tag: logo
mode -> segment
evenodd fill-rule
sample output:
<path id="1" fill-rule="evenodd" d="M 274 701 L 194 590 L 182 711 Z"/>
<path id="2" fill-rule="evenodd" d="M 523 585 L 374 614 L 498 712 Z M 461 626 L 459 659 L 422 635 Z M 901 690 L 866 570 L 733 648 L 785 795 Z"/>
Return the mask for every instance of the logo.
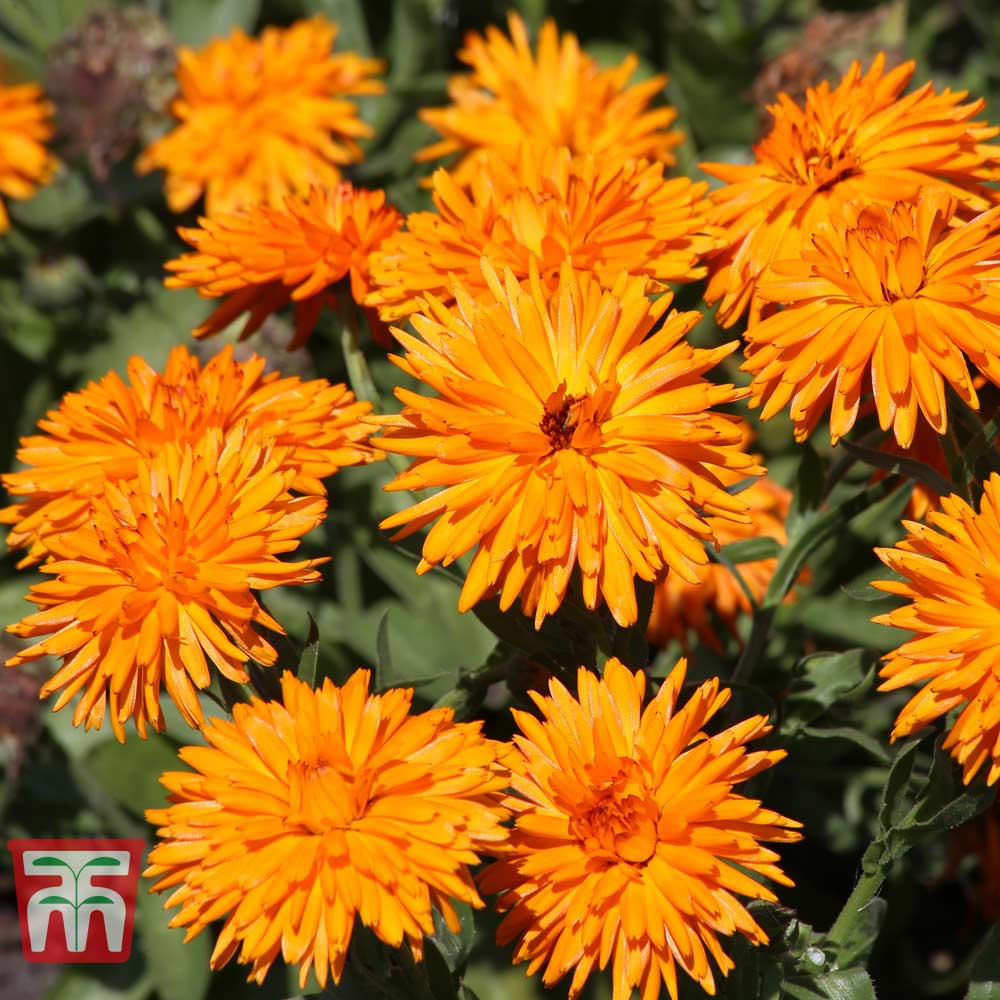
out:
<path id="1" fill-rule="evenodd" d="M 7 842 L 14 859 L 14 872 L 23 954 L 28 962 L 45 963 L 82 962 L 120 963 L 126 961 L 130 954 L 139 873 L 146 844 L 141 840 L 117 839 L 18 839 Z"/>

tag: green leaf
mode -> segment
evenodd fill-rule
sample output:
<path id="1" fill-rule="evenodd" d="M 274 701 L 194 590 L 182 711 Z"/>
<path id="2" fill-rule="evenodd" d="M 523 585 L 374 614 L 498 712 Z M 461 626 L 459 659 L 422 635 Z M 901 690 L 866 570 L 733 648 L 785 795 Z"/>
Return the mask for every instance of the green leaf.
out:
<path id="1" fill-rule="evenodd" d="M 891 758 L 882 742 L 859 728 L 847 726 L 822 728 L 818 727 L 805 726 L 793 738 L 804 738 L 822 740 L 841 740 L 852 743 L 866 752 L 881 764 L 888 764 Z"/>
<path id="2" fill-rule="evenodd" d="M 806 983 L 789 982 L 786 986 L 785 996 L 798 1000 L 876 1000 L 874 985 L 865 969 L 853 968 L 829 972 Z"/>
<path id="3" fill-rule="evenodd" d="M 69 864 L 63 860 L 55 857 L 45 856 L 34 861 L 34 866 L 49 867 L 57 867 L 55 866 L 70 868 Z"/>
<path id="4" fill-rule="evenodd" d="M 44 1000 L 144 1000 L 153 992 L 154 986 L 152 979 L 137 949 L 133 949 L 132 954 L 125 963 L 117 964 L 78 966 L 67 967 L 61 974 L 55 984 L 44 996 Z"/>
<path id="5" fill-rule="evenodd" d="M 208 990 L 211 974 L 210 962 L 212 935 L 203 932 L 186 943 L 184 928 L 171 928 L 167 926 L 171 916 L 164 909 L 164 896 L 148 892 L 148 886 L 142 885 L 138 894 L 136 910 L 136 928 L 141 939 L 143 952 L 160 1000 L 203 1000 Z"/>
<path id="6" fill-rule="evenodd" d="M 912 774 L 920 741 L 919 739 L 912 739 L 901 747 L 893 762 L 888 776 L 878 817 L 879 826 L 884 831 L 890 830 L 904 816 L 905 796 Z"/>
<path id="7" fill-rule="evenodd" d="M 113 799 L 132 814 L 142 817 L 145 809 L 162 805 L 167 793 L 159 782 L 160 775 L 165 771 L 178 769 L 179 763 L 174 746 L 160 734 L 150 733 L 146 740 L 131 740 L 125 749 L 115 741 L 100 742 L 84 759 L 84 767 Z"/>
<path id="8" fill-rule="evenodd" d="M 837 963 L 848 968 L 865 965 L 876 942 L 884 920 L 887 908 L 887 901 L 881 897 L 876 897 L 859 912 L 838 947 L 836 953 Z"/>
<path id="9" fill-rule="evenodd" d="M 92 866 L 105 867 L 117 867 L 120 863 L 117 859 L 105 856 L 102 856 L 87 862 L 83 867 L 84 869 Z"/>
<path id="10" fill-rule="evenodd" d="M 374 674 L 375 678 L 375 690 L 384 691 L 389 685 L 387 677 L 394 675 L 389 640 L 389 614 L 387 610 L 382 616 L 379 622 L 376 635 L 376 653 Z"/>
<path id="11" fill-rule="evenodd" d="M 82 901 L 80 905 L 98 905 L 113 904 L 113 900 L 106 896 L 98 895 L 88 897 Z"/>
<path id="12" fill-rule="evenodd" d="M 896 473 L 921 483 L 939 496 L 946 496 L 953 492 L 952 484 L 935 469 L 914 459 L 896 455 L 870 448 L 842 439 L 839 445 L 852 457 L 872 467 L 891 473 Z"/>
<path id="13" fill-rule="evenodd" d="M 784 712 L 787 722 L 792 725 L 808 723 L 819 717 L 837 701 L 870 686 L 877 657 L 866 649 L 852 649 L 838 653 L 819 652 L 806 657 L 796 665 L 796 674 L 784 703 Z"/>
<path id="14" fill-rule="evenodd" d="M 364 5 L 358 0 L 306 0 L 305 7 L 309 13 L 324 15 L 338 24 L 339 28 L 336 46 L 336 51 L 351 51 L 370 58 L 373 52 L 370 38 L 364 15 Z"/>
<path id="15" fill-rule="evenodd" d="M 730 543 L 722 547 L 721 551 L 733 564 L 739 564 L 775 558 L 781 553 L 781 545 L 776 539 L 769 537 L 758 537 L 745 539 Z"/>
<path id="16" fill-rule="evenodd" d="M 233 28 L 240 28 L 251 33 L 260 12 L 260 0 L 212 0 L 211 4 L 203 0 L 168 0 L 166 19 L 172 34 L 178 43 L 199 48 L 214 38 L 228 35 Z"/>
<path id="17" fill-rule="evenodd" d="M 40 902 L 43 904 L 47 904 L 51 905 L 56 904 L 66 904 L 71 906 L 73 905 L 72 901 L 64 897 L 56 895 L 44 897 Z"/>
<path id="18" fill-rule="evenodd" d="M 468 904 L 460 901 L 453 901 L 460 925 L 458 933 L 450 931 L 442 915 L 435 909 L 433 913 L 435 932 L 432 939 L 451 973 L 458 973 L 464 968 L 475 941 L 475 926 L 473 910 Z"/>
<path id="19" fill-rule="evenodd" d="M 320 636 L 317 624 L 311 613 L 309 619 L 309 630 L 296 675 L 299 680 L 304 682 L 315 688 L 320 648 Z"/>
<path id="20" fill-rule="evenodd" d="M 805 514 L 818 508 L 825 492 L 825 469 L 823 461 L 810 442 L 806 441 L 801 445 L 799 465 L 796 476 L 796 483 L 788 518 L 789 531 L 793 528 L 797 519 Z"/>
<path id="21" fill-rule="evenodd" d="M 994 924 L 986 934 L 978 948 L 971 968 L 969 989 L 964 1000 L 1000 1000 L 1000 924 Z"/>

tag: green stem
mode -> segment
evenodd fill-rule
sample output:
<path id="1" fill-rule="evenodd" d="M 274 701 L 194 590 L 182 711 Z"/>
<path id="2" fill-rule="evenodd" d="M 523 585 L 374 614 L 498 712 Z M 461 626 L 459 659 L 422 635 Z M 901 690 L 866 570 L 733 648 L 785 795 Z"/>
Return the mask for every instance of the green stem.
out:
<path id="1" fill-rule="evenodd" d="M 871 874 L 863 873 L 851 893 L 827 935 L 829 941 L 838 946 L 844 945 L 849 938 L 860 913 L 874 900 L 885 879 L 884 871 L 880 870 Z"/>

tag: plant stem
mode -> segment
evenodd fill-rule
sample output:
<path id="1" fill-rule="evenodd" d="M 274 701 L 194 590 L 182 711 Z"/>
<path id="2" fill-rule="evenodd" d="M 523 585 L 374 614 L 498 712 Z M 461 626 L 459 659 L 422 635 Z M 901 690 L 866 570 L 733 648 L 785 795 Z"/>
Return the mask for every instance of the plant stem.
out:
<path id="1" fill-rule="evenodd" d="M 829 941 L 839 946 L 846 942 L 861 911 L 871 904 L 885 880 L 885 874 L 880 870 L 873 873 L 863 873 L 852 891 L 827 935 Z"/>

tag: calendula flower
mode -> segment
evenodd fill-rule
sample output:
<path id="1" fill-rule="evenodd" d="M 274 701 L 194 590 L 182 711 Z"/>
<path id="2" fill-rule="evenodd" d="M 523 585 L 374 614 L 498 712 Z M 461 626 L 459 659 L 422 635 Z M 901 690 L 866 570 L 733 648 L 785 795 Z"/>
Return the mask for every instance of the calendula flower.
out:
<path id="1" fill-rule="evenodd" d="M 458 56 L 473 72 L 451 76 L 448 87 L 451 106 L 421 110 L 418 115 L 444 138 L 418 152 L 417 159 L 427 161 L 457 153 L 461 155 L 453 170 L 455 182 L 464 186 L 472 181 L 490 150 L 514 158 L 524 139 L 568 147 L 574 152 L 592 152 L 604 158 L 658 160 L 668 165 L 675 163 L 671 150 L 683 141 L 682 133 L 668 130 L 677 114 L 670 106 L 650 106 L 667 82 L 662 75 L 629 85 L 639 59 L 631 54 L 613 69 L 601 69 L 593 58 L 582 51 L 576 37 L 570 33 L 560 35 L 553 20 L 544 22 L 534 54 L 522 18 L 513 12 L 508 15 L 509 39 L 498 27 L 488 27 L 485 36 L 470 31 Z"/>
<path id="2" fill-rule="evenodd" d="M 382 521 L 382 528 L 403 528 L 393 538 L 402 538 L 437 520 L 424 541 L 419 574 L 476 549 L 460 597 L 460 611 L 497 594 L 504 609 L 520 595 L 523 611 L 535 617 L 536 628 L 561 605 L 575 566 L 580 568 L 583 601 L 591 610 L 603 599 L 620 625 L 632 624 L 637 616 L 634 577 L 659 581 L 668 569 L 691 581 L 707 559 L 702 542 L 713 538 L 708 516 L 747 521 L 745 502 L 727 493 L 718 479 L 722 468 L 760 473 L 753 459 L 740 449 L 741 429 L 736 418 L 713 412 L 711 408 L 743 397 L 743 391 L 701 377 L 734 349 L 734 343 L 708 350 L 693 349 L 683 337 L 701 317 L 695 312 L 668 314 L 669 292 L 652 302 L 645 296 L 646 279 L 622 274 L 609 292 L 591 274 L 563 265 L 557 293 L 547 294 L 536 269 L 522 286 L 508 270 L 504 285 L 487 261 L 482 264 L 491 300 L 478 303 L 457 286 L 455 312 L 429 296 L 425 313 L 410 318 L 421 339 L 394 330 L 407 355 L 395 363 L 438 393 L 432 397 L 397 388 L 402 414 L 377 418 L 388 430 L 376 444 L 416 459 L 386 490 L 445 489 Z"/>
<path id="3" fill-rule="evenodd" d="M 786 756 L 782 750 L 748 752 L 745 744 L 770 732 L 766 717 L 755 716 L 709 737 L 705 725 L 730 699 L 716 678 L 701 685 L 681 708 L 677 704 L 687 665 L 680 660 L 649 705 L 643 709 L 645 678 L 611 658 L 601 679 L 581 667 L 578 677 L 578 700 L 555 678 L 549 682 L 550 697 L 530 692 L 542 716 L 513 712 L 522 735 L 514 735 L 515 752 L 508 756 L 512 793 L 504 800 L 517 816 L 509 841 L 478 881 L 482 892 L 499 893 L 498 909 L 508 911 L 496 935 L 502 945 L 518 938 L 514 962 L 529 961 L 528 975 L 544 968 L 542 980 L 549 987 L 572 970 L 569 997 L 574 1000 L 595 968 L 612 964 L 613 1000 L 627 1000 L 638 987 L 644 1000 L 657 1000 L 663 985 L 676 1000 L 678 967 L 710 994 L 716 991 L 709 955 L 724 975 L 735 965 L 720 946 L 718 935 L 741 934 L 755 944 L 767 943 L 767 936 L 735 895 L 775 901 L 775 895 L 751 874 L 791 885 L 778 866 L 779 856 L 760 842 L 800 840 L 799 824 L 732 790 Z"/>
<path id="4" fill-rule="evenodd" d="M 102 494 L 106 483 L 135 479 L 140 461 L 155 456 L 168 441 L 178 445 L 195 442 L 212 427 L 226 433 L 242 425 L 280 448 L 283 464 L 293 474 L 288 487 L 294 491 L 322 495 L 325 491 L 321 480 L 345 466 L 372 461 L 381 455 L 368 445 L 370 403 L 356 401 L 346 386 L 264 372 L 265 360 L 253 354 L 246 362 L 236 362 L 229 346 L 204 365 L 183 346 L 173 348 L 162 376 L 138 355 L 128 360 L 128 383 L 113 372 L 79 392 L 70 394 L 38 424 L 44 433 L 23 438 L 17 456 L 27 469 L 0 477 L 7 491 L 24 499 L 0 511 L 0 522 L 13 525 L 6 542 L 11 549 L 29 548 L 21 566 L 38 562 L 48 555 L 48 538 L 84 524 L 92 497 Z"/>
<path id="5" fill-rule="evenodd" d="M 0 195 L 13 199 L 26 199 L 31 197 L 39 186 L 49 182 L 54 172 L 57 162 L 44 145 L 53 135 L 52 105 L 45 99 L 41 88 L 34 83 L 14 86 L 0 86 Z M 9 218 L 3 200 L 0 198 L 0 234 L 9 228 Z"/>
<path id="6" fill-rule="evenodd" d="M 994 382 L 1000 383 L 1000 299 L 995 286 L 1000 274 L 1000 207 L 961 225 L 955 218 L 959 203 L 942 188 L 924 190 L 917 203 L 897 203 L 894 207 L 848 205 L 843 216 L 820 229 L 798 259 L 773 262 L 759 288 L 760 298 L 786 307 L 748 330 L 745 369 L 753 374 L 751 405 L 761 406 L 764 420 L 789 405 L 797 441 L 807 438 L 829 406 L 832 443 L 851 430 L 870 385 L 881 430 L 891 429 L 899 446 L 909 448 L 921 417 L 939 434 L 947 430 L 946 386 L 950 386 L 970 408 L 979 408 L 969 361 Z"/>
<path id="7" fill-rule="evenodd" d="M 461 188 L 450 173 L 440 168 L 433 177 L 435 212 L 416 212 L 407 217 L 407 230 L 390 237 L 372 257 L 372 279 L 377 288 L 367 301 L 378 307 L 384 320 L 397 320 L 419 308 L 419 296 L 429 293 L 444 301 L 453 301 L 453 279 L 475 296 L 489 296 L 479 260 L 485 255 L 497 269 L 508 268 L 519 278 L 528 278 L 530 260 L 535 262 L 546 287 L 556 287 L 562 262 L 570 261 L 577 270 L 591 271 L 609 288 L 622 270 L 651 277 L 657 290 L 669 281 L 688 282 L 704 276 L 706 270 L 698 264 L 699 256 L 715 246 L 715 240 L 705 232 L 705 185 L 684 178 L 664 179 L 662 163 L 608 159 L 590 154 L 572 155 L 569 149 L 525 144 L 515 165 L 496 155 L 485 156 L 467 191 Z"/>
<path id="8" fill-rule="evenodd" d="M 81 691 L 73 716 L 74 725 L 100 729 L 106 712 L 117 739 L 124 743 L 124 722 L 133 717 L 138 734 L 145 739 L 148 724 L 159 732 L 165 728 L 158 697 L 163 686 L 192 727 L 204 721 L 196 691 L 210 685 L 210 664 L 232 681 L 247 682 L 244 666 L 251 658 L 264 665 L 274 665 L 278 654 L 254 628 L 255 623 L 283 634 L 282 627 L 260 604 L 252 591 L 319 580 L 315 567 L 326 559 L 283 562 L 276 555 L 296 549 L 299 538 L 323 520 L 326 504 L 322 497 L 293 498 L 287 492 L 295 476 L 283 451 L 239 430 L 226 436 L 211 430 L 192 446 L 164 442 L 155 456 L 137 463 L 134 480 L 109 481 L 91 501 L 86 523 L 46 539 L 51 558 L 40 570 L 54 578 L 33 586 L 27 599 L 41 608 L 7 630 L 21 637 L 41 640 L 5 661 L 10 667 L 49 655 L 62 659 L 62 666 L 41 689 L 42 698 L 59 691 L 53 710 L 59 710 Z"/>
<path id="9" fill-rule="evenodd" d="M 171 806 L 146 812 L 162 840 L 151 850 L 146 876 L 159 878 L 153 890 L 175 889 L 165 905 L 182 907 L 169 924 L 188 928 L 188 939 L 225 915 L 210 963 L 217 969 L 239 952 L 238 961 L 252 964 L 249 979 L 261 983 L 279 953 L 287 963 L 298 964 L 302 989 L 312 968 L 322 989 L 341 978 L 356 916 L 389 946 L 408 945 L 417 961 L 422 957 L 423 937 L 434 933 L 432 909 L 437 908 L 453 931 L 460 929 L 452 900 L 483 907 L 467 868 L 479 861 L 478 853 L 505 840 L 507 811 L 496 802 L 508 776 L 498 762 L 504 748 L 482 736 L 480 722 L 456 723 L 449 708 L 411 715 L 412 689 L 391 689 L 380 695 L 369 694 L 369 671 L 359 670 L 340 688 L 327 679 L 317 691 L 286 673 L 282 676 L 282 701 L 234 705 L 233 721 L 211 718 L 202 731 L 209 747 L 183 747 L 179 757 L 195 771 L 166 773 L 160 780 L 170 791 Z"/>
<path id="10" fill-rule="evenodd" d="M 698 583 L 690 583 L 671 573 L 655 588 L 651 615 L 647 629 L 647 639 L 656 646 L 664 646 L 673 638 L 687 648 L 689 635 L 693 631 L 699 640 L 719 652 L 723 651 L 718 628 L 720 622 L 736 638 L 739 617 L 753 611 L 750 599 L 727 567 L 713 561 L 697 569 Z M 748 504 L 751 523 L 747 524 L 720 518 L 711 518 L 708 522 L 719 546 L 754 538 L 771 538 L 783 546 L 787 540 L 785 524 L 792 497 L 791 492 L 769 478 L 762 478 L 740 491 L 738 496 Z M 776 557 L 740 563 L 736 568 L 755 602 L 763 599 L 777 563 Z M 740 475 L 724 471 L 719 478 L 727 485 L 736 485 Z"/>
<path id="11" fill-rule="evenodd" d="M 890 691 L 918 683 L 923 685 L 898 714 L 892 733 L 893 740 L 910 734 L 961 706 L 961 710 L 943 745 L 962 766 L 966 784 L 985 765 L 990 786 L 1000 778 L 1000 683 L 996 670 L 996 631 L 1000 623 L 997 595 L 1000 591 L 1000 574 L 995 556 L 1000 549 L 1000 477 L 995 472 L 986 483 L 978 512 L 957 495 L 943 498 L 940 510 L 931 513 L 926 524 L 904 520 L 908 535 L 893 548 L 875 549 L 881 561 L 905 579 L 874 582 L 876 588 L 905 598 L 910 602 L 873 620 L 917 633 L 887 656 L 880 675 L 885 679 L 879 690 Z"/>
<path id="12" fill-rule="evenodd" d="M 771 132 L 755 148 L 753 165 L 709 163 L 701 167 L 727 183 L 710 194 L 716 205 L 708 220 L 726 230 L 726 248 L 715 261 L 705 296 L 709 304 L 719 301 L 717 319 L 722 326 L 732 326 L 749 307 L 751 326 L 759 319 L 766 302 L 757 295 L 758 283 L 770 261 L 797 259 L 820 224 L 837 216 L 848 202 L 889 206 L 898 201 L 913 201 L 924 185 L 943 185 L 970 213 L 984 210 L 998 199 L 983 183 L 998 178 L 1000 147 L 987 144 L 1000 130 L 973 119 L 985 107 L 982 99 L 962 104 L 967 92 L 936 91 L 931 82 L 901 98 L 916 66 L 910 61 L 885 73 L 885 54 L 879 54 L 865 75 L 856 61 L 835 89 L 825 82 L 807 90 L 804 108 L 783 94 L 770 109 L 775 121 Z"/>
<path id="13" fill-rule="evenodd" d="M 337 25 L 317 16 L 285 28 L 269 27 L 256 39 L 235 28 L 227 39 L 216 39 L 201 49 L 179 48 L 177 74 L 179 93 L 170 107 L 179 125 L 149 146 L 136 162 L 140 173 L 164 169 L 168 206 L 177 213 L 191 207 L 203 194 L 208 215 L 242 210 L 264 203 L 280 207 L 288 194 L 305 195 L 313 186 L 332 187 L 340 180 L 340 167 L 363 158 L 356 139 L 372 135 L 370 127 L 361 121 L 351 96 L 381 93 L 384 85 L 371 77 L 383 70 L 380 61 L 331 51 L 338 32 Z"/>
<path id="14" fill-rule="evenodd" d="M 361 305 L 369 292 L 369 254 L 402 225 L 403 215 L 386 203 L 385 192 L 360 189 L 345 181 L 329 191 L 314 188 L 306 199 L 289 196 L 281 209 L 262 204 L 244 213 L 199 219 L 200 228 L 181 228 L 177 231 L 195 250 L 165 264 L 171 275 L 165 283 L 169 288 L 194 287 L 204 297 L 225 299 L 193 333 L 196 338 L 218 333 L 243 313 L 250 313 L 239 337 L 244 339 L 260 328 L 269 315 L 291 302 L 295 305 L 295 334 L 288 346 L 290 350 L 302 346 L 314 328 L 325 303 L 336 308 L 333 286 L 349 277 L 351 297 Z"/>

